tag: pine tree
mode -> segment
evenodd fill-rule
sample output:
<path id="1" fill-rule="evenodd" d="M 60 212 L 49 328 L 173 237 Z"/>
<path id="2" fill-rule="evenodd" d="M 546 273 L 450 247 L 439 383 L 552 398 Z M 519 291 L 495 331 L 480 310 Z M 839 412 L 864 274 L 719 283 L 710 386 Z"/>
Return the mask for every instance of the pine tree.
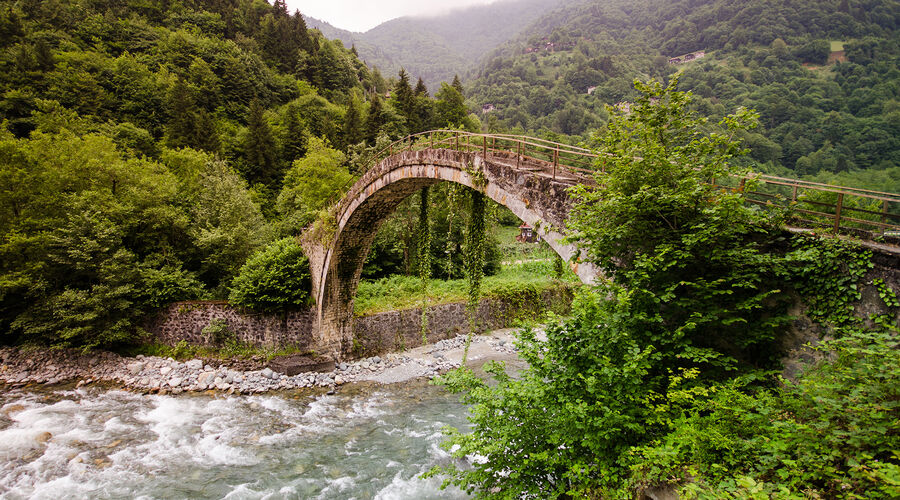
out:
<path id="1" fill-rule="evenodd" d="M 458 91 L 460 95 L 465 96 L 465 94 L 463 86 L 457 75 L 455 75 L 453 80 L 451 86 Z"/>
<path id="2" fill-rule="evenodd" d="M 301 119 L 297 108 L 293 106 L 288 106 L 284 122 L 284 131 L 281 143 L 282 159 L 282 163 L 288 168 L 293 162 L 293 161 L 304 156 L 307 148 L 308 134 L 307 128 Z"/>
<path id="3" fill-rule="evenodd" d="M 416 129 L 416 110 L 414 94 L 410 85 L 409 76 L 402 67 L 399 73 L 399 80 L 395 86 L 393 96 L 395 106 L 400 114 L 406 119 L 407 129 L 411 131 Z"/>
<path id="4" fill-rule="evenodd" d="M 170 148 L 194 147 L 193 142 L 197 108 L 190 89 L 183 80 L 178 79 L 171 92 L 169 103 L 171 117 L 166 128 L 166 144 Z"/>
<path id="5" fill-rule="evenodd" d="M 248 118 L 247 132 L 244 143 L 244 156 L 243 161 L 246 178 L 251 184 L 259 182 L 269 185 L 273 184 L 278 180 L 279 174 L 276 162 L 275 143 L 271 129 L 264 116 L 264 109 L 258 100 L 254 99 L 251 103 Z"/>
<path id="6" fill-rule="evenodd" d="M 381 131 L 382 128 L 385 124 L 387 119 L 385 114 L 380 96 L 377 93 L 372 95 L 371 102 L 365 124 L 366 141 L 370 144 L 374 144 Z"/>
<path id="7" fill-rule="evenodd" d="M 428 93 L 427 88 L 422 78 L 420 77 L 415 88 L 414 92 L 415 96 L 427 96 Z"/>
<path id="8" fill-rule="evenodd" d="M 355 93 L 351 93 L 348 108 L 345 114 L 343 129 L 343 139 L 346 146 L 357 144 L 363 140 L 363 125 L 360 111 L 360 107 Z"/>

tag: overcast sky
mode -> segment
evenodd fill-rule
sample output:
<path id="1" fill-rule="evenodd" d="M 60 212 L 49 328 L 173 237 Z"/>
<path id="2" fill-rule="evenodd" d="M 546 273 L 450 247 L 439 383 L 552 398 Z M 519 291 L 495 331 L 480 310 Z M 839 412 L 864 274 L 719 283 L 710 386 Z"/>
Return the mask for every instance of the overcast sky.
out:
<path id="1" fill-rule="evenodd" d="M 388 20 L 409 15 L 433 15 L 443 13 L 453 9 L 473 5 L 494 3 L 495 0 L 312 0 L 285 0 L 290 11 L 299 10 L 301 14 L 323 20 L 339 28 L 359 32 L 364 32 Z"/>

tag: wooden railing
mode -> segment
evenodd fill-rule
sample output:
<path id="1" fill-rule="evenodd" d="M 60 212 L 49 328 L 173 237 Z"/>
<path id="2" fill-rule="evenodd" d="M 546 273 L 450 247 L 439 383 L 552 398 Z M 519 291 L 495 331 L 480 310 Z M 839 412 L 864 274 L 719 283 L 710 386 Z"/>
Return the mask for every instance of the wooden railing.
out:
<path id="1" fill-rule="evenodd" d="M 900 194 L 846 187 L 760 174 L 754 174 L 747 176 L 732 176 L 726 179 L 712 179 L 713 185 L 743 192 L 747 202 L 764 207 L 786 210 L 791 223 L 807 227 L 821 227 L 871 238 L 881 237 L 900 238 Z M 515 161 L 516 168 L 545 172 L 555 178 L 562 176 L 575 181 L 587 181 L 604 168 L 603 162 L 596 162 L 599 155 L 587 149 L 538 138 L 503 134 L 484 134 L 453 130 L 432 130 L 411 135 L 395 141 L 374 155 L 366 168 L 370 168 L 393 154 L 405 151 L 432 149 L 446 149 L 470 153 L 481 153 L 486 159 L 495 154 L 497 160 Z M 341 192 L 342 196 L 349 188 L 349 184 Z"/>

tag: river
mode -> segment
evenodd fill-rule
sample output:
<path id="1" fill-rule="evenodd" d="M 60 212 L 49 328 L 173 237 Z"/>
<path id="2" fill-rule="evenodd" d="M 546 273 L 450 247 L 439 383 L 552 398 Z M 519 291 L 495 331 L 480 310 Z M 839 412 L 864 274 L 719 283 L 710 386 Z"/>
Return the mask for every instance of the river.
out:
<path id="1" fill-rule="evenodd" d="M 46 391 L 13 390 L 0 394 L 0 497 L 11 499 L 108 498 L 183 498 L 274 499 L 278 498 L 387 499 L 468 498 L 458 489 L 439 490 L 441 479 L 420 480 L 418 476 L 435 465 L 454 460 L 439 446 L 444 426 L 466 427 L 466 408 L 442 389 L 418 380 L 389 386 L 363 385 L 342 388 L 337 394 L 283 393 L 253 396 L 200 395 L 158 396 L 94 387 L 85 389 Z"/>

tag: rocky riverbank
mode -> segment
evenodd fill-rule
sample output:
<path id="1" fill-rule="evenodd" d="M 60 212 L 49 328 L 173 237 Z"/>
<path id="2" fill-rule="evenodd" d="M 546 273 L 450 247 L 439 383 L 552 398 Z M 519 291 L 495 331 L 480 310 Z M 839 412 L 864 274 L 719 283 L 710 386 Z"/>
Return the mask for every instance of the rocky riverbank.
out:
<path id="1" fill-rule="evenodd" d="M 350 383 L 367 381 L 387 384 L 423 377 L 432 377 L 460 366 L 466 337 L 459 336 L 405 352 L 372 357 L 356 361 L 339 363 L 334 370 L 322 373 L 308 372 L 290 376 L 276 372 L 269 368 L 245 370 L 234 367 L 242 364 L 198 359 L 185 361 L 149 356 L 123 357 L 111 352 L 82 353 L 76 350 L 21 350 L 13 348 L 0 348 L 0 382 L 12 387 L 47 386 L 74 384 L 78 387 L 91 384 L 117 384 L 133 390 L 162 394 L 179 394 L 185 392 L 220 391 L 229 393 L 252 394 L 272 391 L 308 388 L 333 388 Z M 515 356 L 509 330 L 501 330 L 488 335 L 473 337 L 468 360 L 473 362 Z"/>

